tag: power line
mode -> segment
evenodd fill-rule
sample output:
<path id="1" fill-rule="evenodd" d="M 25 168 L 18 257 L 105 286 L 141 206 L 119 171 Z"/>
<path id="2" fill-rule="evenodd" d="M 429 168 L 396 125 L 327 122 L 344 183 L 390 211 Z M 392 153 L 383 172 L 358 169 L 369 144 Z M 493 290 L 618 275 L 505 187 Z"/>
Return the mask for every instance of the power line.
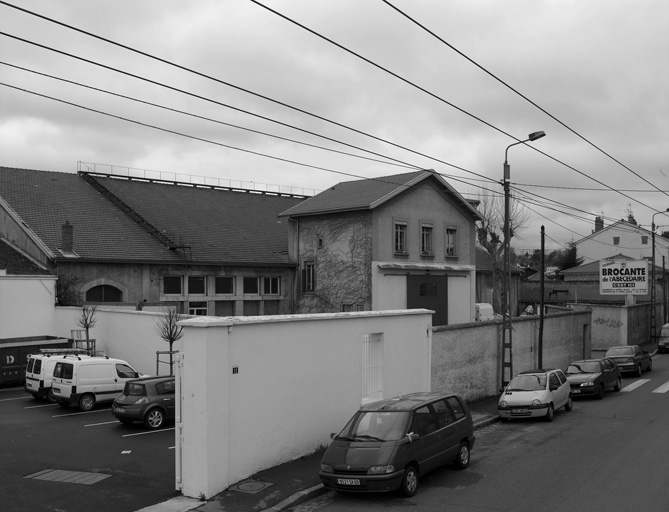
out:
<path id="1" fill-rule="evenodd" d="M 596 145 L 536 103 L 502 80 L 439 36 L 398 8 L 390 3 L 388 0 L 381 0 L 386 4 L 412 22 L 437 39 L 484 72 L 509 89 L 518 95 L 545 114 L 591 146 L 654 188 L 668 196 L 667 191 L 662 190 L 652 183 Z"/>

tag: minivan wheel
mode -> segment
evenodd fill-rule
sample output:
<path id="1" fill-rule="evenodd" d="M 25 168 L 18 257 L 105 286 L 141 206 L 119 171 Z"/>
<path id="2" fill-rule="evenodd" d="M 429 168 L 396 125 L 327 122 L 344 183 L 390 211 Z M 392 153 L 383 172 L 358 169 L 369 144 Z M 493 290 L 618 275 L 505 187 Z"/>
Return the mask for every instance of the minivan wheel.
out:
<path id="1" fill-rule="evenodd" d="M 412 466 L 408 466 L 405 471 L 402 481 L 400 489 L 404 496 L 411 497 L 415 495 L 418 487 L 419 477 L 417 470 Z"/>
<path id="2" fill-rule="evenodd" d="M 154 429 L 160 428 L 163 424 L 165 419 L 164 413 L 160 409 L 154 408 L 147 412 L 144 419 L 144 423 L 147 428 Z"/>
<path id="3" fill-rule="evenodd" d="M 51 387 L 47 393 L 46 398 L 47 399 L 49 403 L 55 403 L 56 401 L 56 399 L 53 393 L 53 389 Z"/>
<path id="4" fill-rule="evenodd" d="M 545 416 L 545 420 L 548 422 L 552 422 L 554 418 L 554 409 L 553 404 L 549 404 L 549 406 L 547 412 Z"/>
<path id="5" fill-rule="evenodd" d="M 80 398 L 79 403 L 79 409 L 84 412 L 92 410 L 95 405 L 96 401 L 94 396 L 90 394 L 85 394 Z"/>
<path id="6" fill-rule="evenodd" d="M 470 460 L 470 453 L 468 444 L 466 442 L 462 442 L 459 449 L 456 457 L 454 461 L 457 468 L 460 469 L 464 469 L 468 467 Z"/>

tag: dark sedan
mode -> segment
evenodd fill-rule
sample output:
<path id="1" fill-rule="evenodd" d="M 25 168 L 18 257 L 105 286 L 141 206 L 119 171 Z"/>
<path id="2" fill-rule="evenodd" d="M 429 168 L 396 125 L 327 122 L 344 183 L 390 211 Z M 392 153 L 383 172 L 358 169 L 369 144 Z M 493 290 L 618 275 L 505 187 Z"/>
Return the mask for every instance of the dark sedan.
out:
<path id="1" fill-rule="evenodd" d="M 175 419 L 175 376 L 164 376 L 162 377 L 152 377 L 134 380 L 127 382 L 122 394 L 114 400 L 112 407 L 112 414 L 122 423 L 127 424 L 141 420 L 148 429 L 156 429 L 162 427 L 166 420 Z"/>
<path id="2" fill-rule="evenodd" d="M 613 360 L 618 366 L 621 372 L 634 372 L 639 378 L 643 372 L 652 370 L 652 359 L 649 353 L 637 345 L 631 345 L 627 346 L 617 346 L 609 348 L 604 356 Z"/>
<path id="3" fill-rule="evenodd" d="M 594 359 L 574 361 L 568 367 L 565 373 L 571 389 L 571 393 L 572 397 L 585 396 L 595 396 L 599 399 L 603 399 L 605 390 L 621 391 L 622 381 L 619 368 L 613 360 L 606 358 L 602 359 Z"/>

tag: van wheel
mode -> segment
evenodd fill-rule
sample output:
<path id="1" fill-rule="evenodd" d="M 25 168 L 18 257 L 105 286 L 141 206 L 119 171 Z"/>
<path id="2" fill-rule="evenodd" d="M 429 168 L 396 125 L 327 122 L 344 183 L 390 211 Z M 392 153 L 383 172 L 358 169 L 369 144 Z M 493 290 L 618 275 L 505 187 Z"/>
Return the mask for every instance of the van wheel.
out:
<path id="1" fill-rule="evenodd" d="M 417 470 L 412 466 L 408 466 L 405 471 L 401 484 L 400 490 L 403 495 L 407 497 L 413 497 L 416 493 L 418 488 L 419 476 Z"/>
<path id="2" fill-rule="evenodd" d="M 68 401 L 64 401 L 58 400 L 60 401 L 57 401 L 59 406 L 63 408 L 69 408 L 69 404 L 70 405 Z"/>
<path id="3" fill-rule="evenodd" d="M 46 398 L 49 403 L 55 403 L 56 401 L 56 399 L 53 393 L 53 389 L 51 387 L 47 393 Z"/>
<path id="4" fill-rule="evenodd" d="M 147 412 L 144 419 L 144 423 L 147 428 L 153 429 L 157 429 L 161 427 L 164 423 L 165 419 L 164 413 L 160 409 L 154 408 Z"/>
<path id="5" fill-rule="evenodd" d="M 96 403 L 95 398 L 92 394 L 85 394 L 80 398 L 78 406 L 81 411 L 88 411 L 92 410 Z"/>
<path id="6" fill-rule="evenodd" d="M 462 442 L 459 449 L 456 457 L 454 461 L 457 468 L 460 469 L 464 469 L 468 467 L 470 460 L 470 453 L 468 444 L 466 442 Z"/>

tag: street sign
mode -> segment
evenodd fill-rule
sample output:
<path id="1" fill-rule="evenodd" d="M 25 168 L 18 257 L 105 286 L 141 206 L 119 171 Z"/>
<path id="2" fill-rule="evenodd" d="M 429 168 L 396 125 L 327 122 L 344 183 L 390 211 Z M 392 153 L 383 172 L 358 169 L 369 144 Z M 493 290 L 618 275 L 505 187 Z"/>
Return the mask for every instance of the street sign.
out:
<path id="1" fill-rule="evenodd" d="M 644 260 L 620 261 L 604 260 L 600 260 L 600 294 L 619 295 L 646 295 L 648 292 L 648 262 Z"/>

